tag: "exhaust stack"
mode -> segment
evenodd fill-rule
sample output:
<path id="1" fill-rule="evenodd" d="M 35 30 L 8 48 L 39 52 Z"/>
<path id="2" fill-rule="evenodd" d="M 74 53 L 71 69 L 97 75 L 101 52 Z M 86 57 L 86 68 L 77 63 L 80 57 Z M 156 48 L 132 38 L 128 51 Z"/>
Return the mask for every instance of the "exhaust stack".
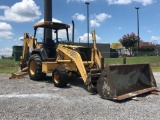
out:
<path id="1" fill-rule="evenodd" d="M 75 24 L 74 26 L 74 21 L 72 19 L 72 44 L 74 44 L 74 28 Z"/>
<path id="2" fill-rule="evenodd" d="M 52 0 L 44 0 L 44 21 L 52 21 Z M 50 29 L 45 28 L 44 35 L 44 43 L 47 43 L 49 41 L 47 40 L 52 40 L 52 30 Z"/>

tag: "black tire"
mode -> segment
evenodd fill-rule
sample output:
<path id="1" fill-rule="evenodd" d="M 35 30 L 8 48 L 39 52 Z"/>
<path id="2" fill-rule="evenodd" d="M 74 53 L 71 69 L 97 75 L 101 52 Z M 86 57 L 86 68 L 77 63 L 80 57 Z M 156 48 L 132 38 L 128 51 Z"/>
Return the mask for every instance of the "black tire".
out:
<path id="1" fill-rule="evenodd" d="M 69 77 L 67 72 L 65 68 L 63 67 L 58 67 L 60 68 L 56 68 L 52 73 L 52 78 L 53 82 L 56 87 L 66 87 L 68 82 Z"/>
<path id="2" fill-rule="evenodd" d="M 30 79 L 35 80 L 41 80 L 45 78 L 46 74 L 47 73 L 43 73 L 42 70 L 42 61 L 40 56 L 36 54 L 32 55 L 31 55 L 29 59 L 28 66 L 28 72 Z"/>

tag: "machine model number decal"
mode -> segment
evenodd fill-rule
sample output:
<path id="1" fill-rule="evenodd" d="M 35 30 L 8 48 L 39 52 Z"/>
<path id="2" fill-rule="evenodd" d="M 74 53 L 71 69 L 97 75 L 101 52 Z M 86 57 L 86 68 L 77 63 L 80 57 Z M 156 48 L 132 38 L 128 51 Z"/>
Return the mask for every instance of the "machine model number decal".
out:
<path id="1" fill-rule="evenodd" d="M 70 55 L 75 58 L 76 58 L 76 54 L 74 52 L 70 52 Z"/>

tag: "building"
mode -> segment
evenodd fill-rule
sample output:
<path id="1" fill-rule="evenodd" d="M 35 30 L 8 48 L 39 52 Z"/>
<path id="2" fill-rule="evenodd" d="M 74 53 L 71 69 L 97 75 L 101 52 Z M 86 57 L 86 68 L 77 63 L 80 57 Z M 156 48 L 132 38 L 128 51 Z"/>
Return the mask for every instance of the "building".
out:
<path id="1" fill-rule="evenodd" d="M 102 55 L 103 58 L 110 58 L 110 44 L 102 43 L 96 43 L 97 47 L 100 51 Z M 87 47 L 88 44 L 86 43 L 73 43 L 76 45 L 83 46 Z M 93 43 L 89 43 L 89 48 L 90 47 L 94 46 L 93 45 Z"/>
<path id="2" fill-rule="evenodd" d="M 111 44 L 111 48 L 116 50 L 117 51 L 119 56 L 127 55 L 131 55 L 130 54 L 129 50 L 122 46 L 123 45 L 119 42 L 115 43 L 113 43 Z M 132 55 L 132 50 L 131 53 Z M 111 52 L 111 54 L 112 54 L 112 53 Z"/>

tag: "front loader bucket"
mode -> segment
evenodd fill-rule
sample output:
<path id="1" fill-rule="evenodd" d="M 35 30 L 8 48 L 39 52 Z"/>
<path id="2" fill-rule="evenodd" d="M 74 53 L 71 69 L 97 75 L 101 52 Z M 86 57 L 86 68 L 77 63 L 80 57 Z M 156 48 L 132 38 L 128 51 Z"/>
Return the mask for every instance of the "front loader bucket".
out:
<path id="1" fill-rule="evenodd" d="M 97 90 L 100 96 L 105 99 L 121 100 L 135 96 L 151 91 L 156 90 L 157 87 L 155 79 L 152 72 L 149 64 L 132 64 L 128 65 L 119 65 L 105 66 L 98 81 L 97 82 Z"/>

